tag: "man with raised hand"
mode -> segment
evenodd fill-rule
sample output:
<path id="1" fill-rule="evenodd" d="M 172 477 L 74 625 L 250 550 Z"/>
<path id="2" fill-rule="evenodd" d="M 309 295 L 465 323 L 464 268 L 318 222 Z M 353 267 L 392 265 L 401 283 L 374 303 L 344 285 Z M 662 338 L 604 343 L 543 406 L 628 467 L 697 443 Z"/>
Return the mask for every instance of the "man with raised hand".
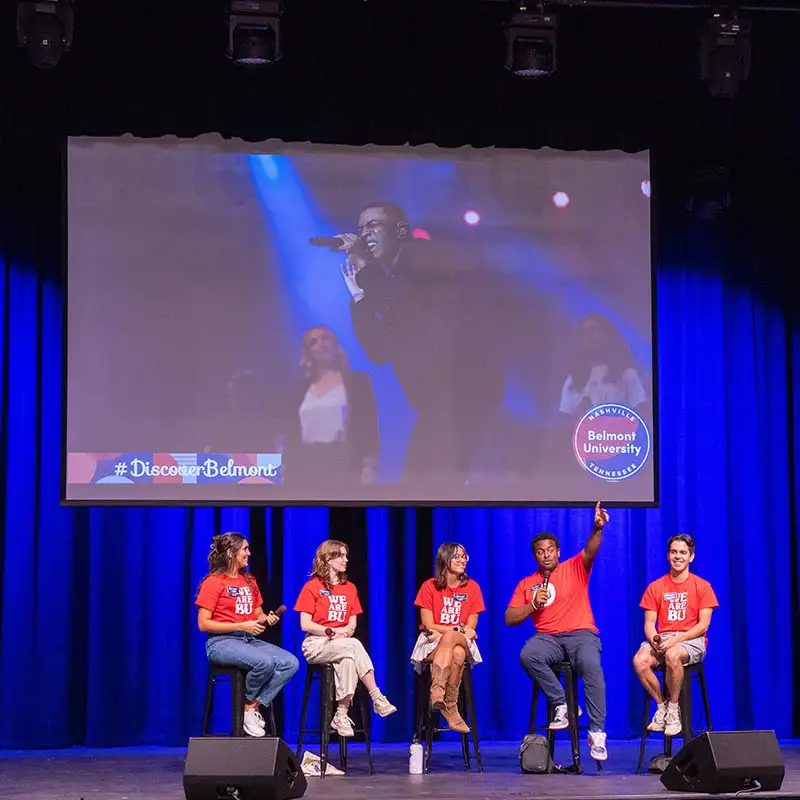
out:
<path id="1" fill-rule="evenodd" d="M 554 730 L 567 728 L 569 724 L 564 688 L 551 668 L 567 660 L 582 679 L 589 718 L 589 740 L 591 757 L 599 761 L 607 759 L 605 726 L 606 710 L 605 682 L 601 662 L 601 644 L 589 600 L 588 587 L 590 572 L 602 540 L 603 530 L 610 516 L 598 501 L 595 508 L 593 529 L 583 551 L 561 563 L 559 539 L 553 533 L 540 533 L 532 539 L 532 550 L 539 569 L 517 585 L 505 614 L 506 625 L 517 626 L 530 617 L 536 629 L 536 634 L 527 641 L 520 654 L 521 664 L 530 677 L 536 681 L 556 711 L 549 727 Z"/>

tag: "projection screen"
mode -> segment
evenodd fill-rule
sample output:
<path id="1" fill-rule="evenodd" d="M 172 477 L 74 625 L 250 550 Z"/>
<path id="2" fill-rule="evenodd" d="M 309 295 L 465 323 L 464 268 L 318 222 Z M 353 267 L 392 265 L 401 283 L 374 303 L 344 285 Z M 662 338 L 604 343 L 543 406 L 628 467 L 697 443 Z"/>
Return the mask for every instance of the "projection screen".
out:
<path id="1" fill-rule="evenodd" d="M 649 154 L 536 152 L 461 148 L 248 144 L 217 139 L 123 139 L 70 139 L 67 155 L 67 336 L 64 501 L 69 503 L 460 504 L 464 503 L 561 505 L 591 502 L 653 504 L 657 499 Z"/>

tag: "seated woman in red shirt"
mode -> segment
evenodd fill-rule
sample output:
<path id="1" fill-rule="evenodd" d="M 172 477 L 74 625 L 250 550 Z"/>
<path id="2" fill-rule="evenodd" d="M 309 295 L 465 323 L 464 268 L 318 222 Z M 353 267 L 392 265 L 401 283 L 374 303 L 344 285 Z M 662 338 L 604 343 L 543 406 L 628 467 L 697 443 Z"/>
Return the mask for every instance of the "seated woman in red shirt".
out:
<path id="1" fill-rule="evenodd" d="M 458 712 L 457 702 L 465 661 L 475 664 L 482 661 L 476 642 L 476 629 L 479 613 L 486 609 L 479 585 L 465 574 L 469 558 L 464 547 L 459 543 L 445 542 L 438 549 L 435 561 L 436 575 L 420 587 L 415 603 L 420 609 L 421 622 L 426 630 L 420 634 L 410 658 L 417 671 L 421 671 L 426 662 L 431 662 L 432 683 L 430 698 L 431 707 L 440 712 L 452 730 L 463 733 L 469 732 L 469 727 Z"/>
<path id="2" fill-rule="evenodd" d="M 257 638 L 269 626 L 276 625 L 279 619 L 273 612 L 265 613 L 262 606 L 262 597 L 255 579 L 247 570 L 250 555 L 249 542 L 237 532 L 214 536 L 208 558 L 210 571 L 200 584 L 195 603 L 198 607 L 198 628 L 209 635 L 206 644 L 207 656 L 212 663 L 241 667 L 247 671 L 245 683 L 246 699 L 244 715 L 244 728 L 246 733 L 255 737 L 265 737 L 265 724 L 258 705 L 268 707 L 278 693 L 299 668 L 298 659 L 289 652 Z"/>
<path id="3" fill-rule="evenodd" d="M 347 713 L 360 678 L 372 699 L 374 712 L 384 718 L 397 710 L 382 693 L 376 683 L 373 664 L 362 643 L 354 637 L 358 616 L 362 611 L 356 587 L 347 577 L 348 546 L 340 541 L 327 540 L 318 547 L 314 558 L 310 580 L 302 588 L 294 608 L 301 615 L 301 628 L 307 634 L 302 646 L 302 652 L 309 664 L 334 664 L 334 670 L 337 707 L 330 727 L 342 736 L 350 737 L 354 735 L 353 724 Z"/>

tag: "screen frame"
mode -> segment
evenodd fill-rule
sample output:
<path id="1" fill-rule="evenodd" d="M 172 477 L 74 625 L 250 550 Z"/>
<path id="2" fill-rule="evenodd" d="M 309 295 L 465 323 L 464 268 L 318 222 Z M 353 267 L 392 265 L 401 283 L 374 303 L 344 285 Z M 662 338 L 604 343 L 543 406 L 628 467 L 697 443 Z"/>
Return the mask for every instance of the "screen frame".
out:
<path id="1" fill-rule="evenodd" d="M 238 152 L 249 155 L 295 153 L 320 146 L 350 152 L 356 149 L 366 152 L 402 155 L 407 148 L 373 145 L 358 147 L 325 143 L 294 143 L 274 140 L 254 142 L 209 135 L 187 140 L 174 136 L 167 136 L 144 139 L 127 134 L 121 137 L 65 137 L 60 146 L 61 178 L 61 258 L 60 271 L 62 298 L 62 369 L 60 481 L 60 505 L 66 507 L 182 507 L 191 508 L 214 507 L 277 508 L 310 507 L 348 508 L 585 508 L 597 501 L 520 500 L 480 499 L 471 500 L 374 498 L 351 500 L 268 498 L 187 498 L 181 499 L 129 498 L 123 499 L 113 498 L 77 499 L 67 497 L 69 328 L 69 142 L 83 140 L 123 143 L 129 141 L 157 146 L 184 145 L 210 146 L 211 151 Z M 658 160 L 649 148 L 633 151 L 624 151 L 626 155 L 645 153 L 648 161 L 650 246 L 651 348 L 652 423 L 650 456 L 653 467 L 653 500 L 629 501 L 602 501 L 605 508 L 661 508 L 660 407 L 658 345 L 658 191 L 654 188 L 659 185 Z M 475 148 L 441 148 L 435 145 L 419 145 L 413 149 L 427 154 L 471 150 Z M 540 147 L 525 152 L 547 151 L 574 157 L 577 151 Z M 229 487 L 220 483 L 215 489 L 236 488 L 240 496 L 247 493 L 239 483 Z M 582 152 L 597 154 L 622 151 L 587 150 Z M 263 491 L 263 486 L 251 486 L 246 490 Z M 604 487 L 598 478 L 598 490 Z M 397 489 L 397 483 L 386 487 Z M 596 494 L 601 501 L 603 492 Z"/>

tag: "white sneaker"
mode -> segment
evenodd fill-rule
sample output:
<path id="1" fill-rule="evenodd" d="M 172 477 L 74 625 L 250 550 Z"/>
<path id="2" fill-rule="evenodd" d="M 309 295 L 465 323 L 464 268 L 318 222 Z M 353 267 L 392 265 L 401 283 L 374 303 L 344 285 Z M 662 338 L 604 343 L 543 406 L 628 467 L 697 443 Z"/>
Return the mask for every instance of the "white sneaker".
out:
<path id="1" fill-rule="evenodd" d="M 549 723 L 549 730 L 562 730 L 568 728 L 569 724 L 566 704 L 561 704 L 555 707 L 553 720 Z"/>
<path id="2" fill-rule="evenodd" d="M 667 707 L 666 712 L 664 732 L 666 736 L 676 736 L 682 731 L 682 727 L 680 707 L 676 704 L 669 703 Z"/>
<path id="3" fill-rule="evenodd" d="M 244 721 L 243 726 L 245 731 L 249 736 L 256 737 L 265 737 L 265 723 L 259 711 L 255 708 L 250 708 L 245 710 L 244 715 Z"/>
<path id="4" fill-rule="evenodd" d="M 666 702 L 658 705 L 655 713 L 650 723 L 647 727 L 647 730 L 653 732 L 663 732 L 665 729 L 665 722 L 667 714 Z"/>
<path id="5" fill-rule="evenodd" d="M 331 728 L 343 737 L 354 737 L 354 730 L 352 720 L 345 714 L 341 714 L 337 712 L 334 716 L 331 723 Z"/>
<path id="6" fill-rule="evenodd" d="M 396 712 L 397 708 L 392 704 L 385 695 L 381 694 L 373 699 L 373 709 L 376 714 L 381 717 L 386 717 Z"/>
<path id="7" fill-rule="evenodd" d="M 607 760 L 608 756 L 606 745 L 606 733 L 601 731 L 599 732 L 590 732 L 588 737 L 590 748 L 590 754 L 592 758 L 598 761 L 602 761 Z"/>

